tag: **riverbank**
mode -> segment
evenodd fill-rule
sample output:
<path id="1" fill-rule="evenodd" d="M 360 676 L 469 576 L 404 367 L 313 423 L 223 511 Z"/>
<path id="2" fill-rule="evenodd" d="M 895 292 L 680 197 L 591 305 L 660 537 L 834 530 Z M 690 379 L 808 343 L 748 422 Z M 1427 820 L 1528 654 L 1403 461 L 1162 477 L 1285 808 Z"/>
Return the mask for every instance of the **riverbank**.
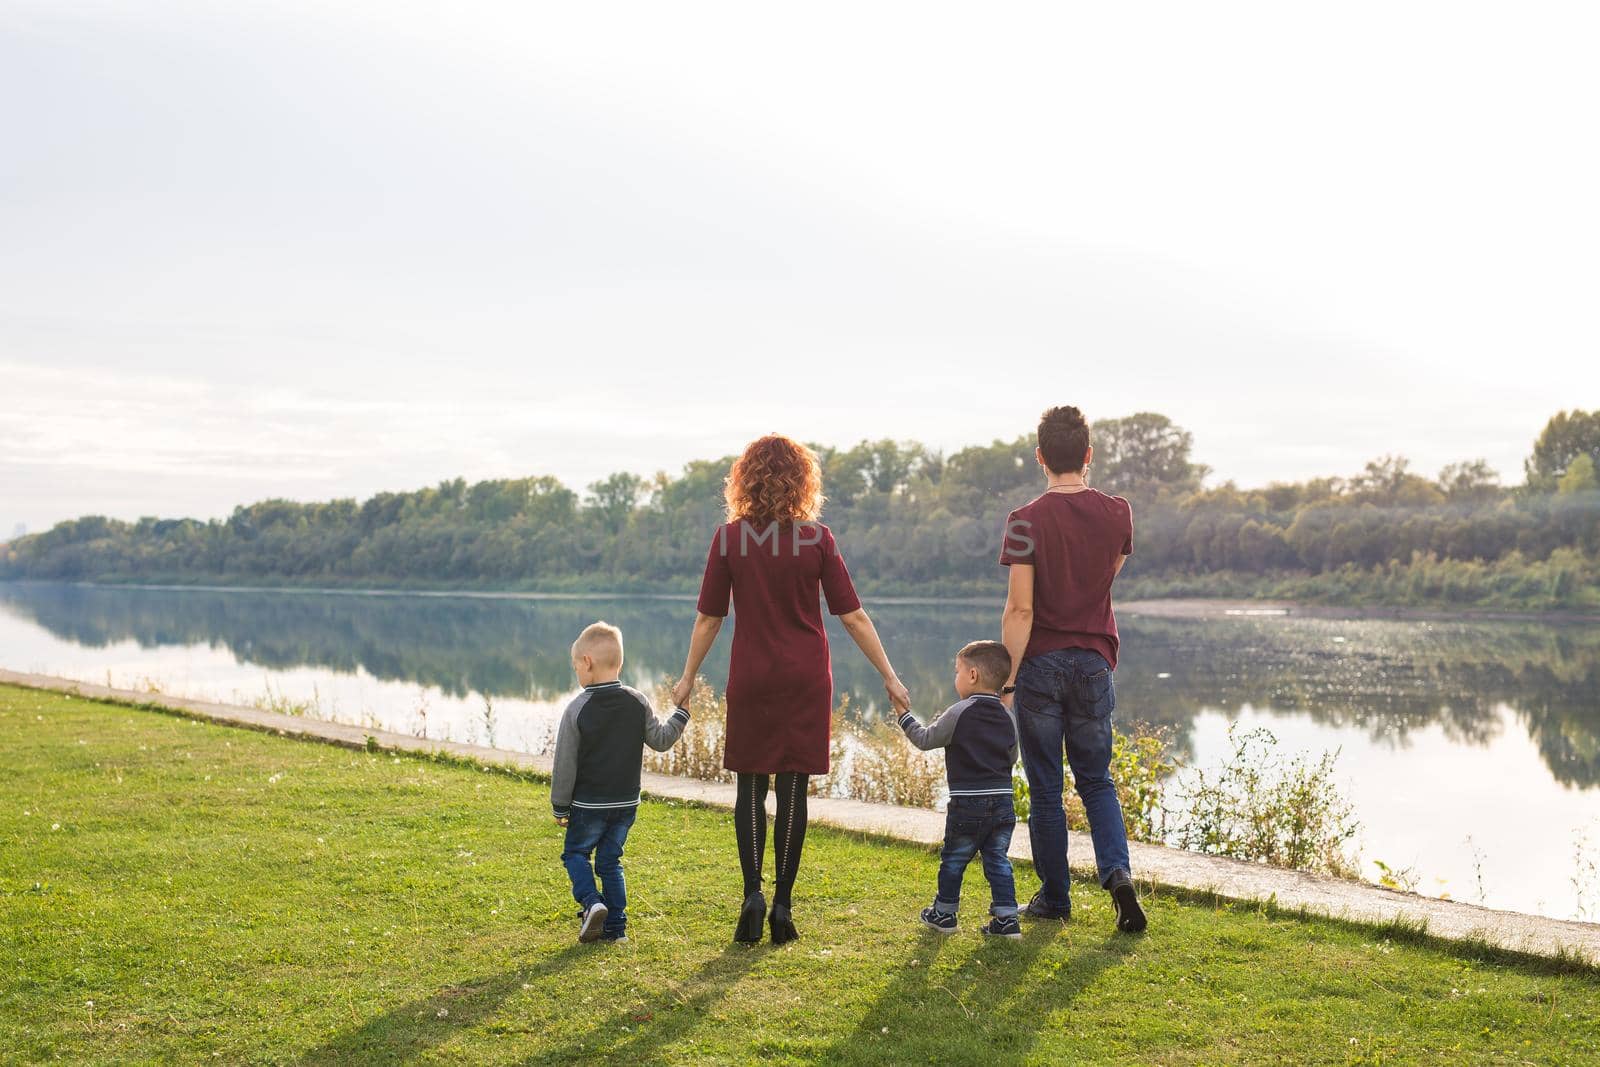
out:
<path id="1" fill-rule="evenodd" d="M 1514 621 L 1568 623 L 1600 622 L 1600 611 L 1564 609 L 1518 610 L 1501 608 L 1441 607 L 1361 604 L 1341 605 L 1283 599 L 1199 596 L 1185 597 L 1129 597 L 1117 599 L 1118 614 L 1178 619 L 1198 619 L 1245 615 L 1265 617 L 1286 616 L 1347 620 L 1390 619 L 1421 621 Z M 11 580 L 14 585 L 62 585 L 91 588 L 326 596 L 454 598 L 487 600 L 568 601 L 629 599 L 694 602 L 695 591 L 563 590 L 532 590 L 464 588 L 336 586 L 325 585 L 92 582 L 46 582 Z M 995 607 L 1003 602 L 1003 589 L 995 595 L 924 596 L 864 593 L 870 605 L 944 605 Z"/>
<path id="2" fill-rule="evenodd" d="M 1513 958 L 1479 943 L 1447 945 L 1400 922 L 1384 930 L 1157 889 L 1149 897 L 1152 929 L 1139 939 L 1116 934 L 1102 893 L 1079 883 L 1073 922 L 1030 925 L 1021 943 L 985 943 L 975 934 L 985 896 L 980 876 L 970 873 L 961 934 L 941 943 L 918 930 L 913 917 L 931 893 L 936 857 L 926 848 L 820 826 L 809 835 L 796 912 L 803 940 L 784 949 L 731 947 L 728 937 L 739 882 L 725 813 L 675 801 L 647 801 L 630 840 L 630 943 L 580 948 L 542 783 L 412 754 L 309 747 L 280 736 L 33 690 L 0 689 L 0 732 L 9 773 L 0 784 L 0 945 L 9 965 L 0 985 L 0 1044 L 21 1059 L 319 1062 L 431 1056 L 480 1062 L 861 1062 L 1377 1062 L 1409 1057 L 1582 1063 L 1600 1054 L 1600 980 L 1568 963 Z"/>
<path id="3" fill-rule="evenodd" d="M 1260 904 L 1378 927 L 1425 930 L 1433 937 L 1489 946 L 1498 950 L 1582 961 L 1600 968 L 1600 924 L 1559 920 L 1396 891 L 1367 883 L 1238 861 L 1134 840 L 1130 845 L 1134 867 L 1140 879 L 1173 890 Z M 537 775 L 549 775 L 550 756 L 404 734 L 256 708 L 213 703 L 157 693 L 126 691 L 70 680 L 29 675 L 0 669 L 0 683 L 172 712 L 217 723 L 354 748 L 445 757 Z M 809 800 L 814 822 L 926 846 L 942 841 L 944 816 L 932 810 L 818 795 Z M 730 783 L 646 773 L 643 786 L 651 796 L 732 810 L 735 790 Z M 1092 845 L 1086 834 L 1072 833 L 1070 855 L 1075 871 L 1093 874 Z M 1032 863 L 1027 834 L 1014 835 L 1010 853 L 1014 860 Z"/>

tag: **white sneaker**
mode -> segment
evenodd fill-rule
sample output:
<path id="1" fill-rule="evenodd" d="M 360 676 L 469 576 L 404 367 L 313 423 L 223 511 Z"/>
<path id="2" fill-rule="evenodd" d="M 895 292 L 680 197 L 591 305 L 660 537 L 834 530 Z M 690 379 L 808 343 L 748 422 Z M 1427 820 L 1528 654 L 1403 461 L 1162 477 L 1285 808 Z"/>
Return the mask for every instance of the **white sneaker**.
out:
<path id="1" fill-rule="evenodd" d="M 584 943 L 590 943 L 599 939 L 603 931 L 604 923 L 608 915 L 608 910 L 604 902 L 597 902 L 589 907 L 584 913 L 579 933 L 579 942 Z"/>

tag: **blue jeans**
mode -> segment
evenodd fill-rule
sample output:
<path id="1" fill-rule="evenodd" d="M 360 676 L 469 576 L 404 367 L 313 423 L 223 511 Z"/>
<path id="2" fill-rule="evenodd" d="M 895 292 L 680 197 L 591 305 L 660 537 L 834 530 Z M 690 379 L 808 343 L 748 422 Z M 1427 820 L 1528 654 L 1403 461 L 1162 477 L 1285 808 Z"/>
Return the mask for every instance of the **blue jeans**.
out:
<path id="1" fill-rule="evenodd" d="M 1098 652 L 1070 647 L 1024 659 L 1016 677 L 1016 704 L 1022 760 L 1030 791 L 1029 831 L 1035 867 L 1041 878 L 1045 902 L 1060 909 L 1070 907 L 1067 854 L 1068 838 L 1063 799 L 1063 750 L 1089 822 L 1100 882 L 1105 887 L 1116 870 L 1130 870 L 1127 837 L 1117 793 L 1109 773 L 1113 739 L 1112 721 L 1115 693 L 1111 667 Z"/>
<path id="2" fill-rule="evenodd" d="M 597 902 L 604 902 L 608 912 L 604 927 L 605 934 L 622 934 L 626 927 L 626 889 L 621 861 L 627 835 L 636 817 L 637 808 L 589 809 L 573 807 L 566 832 L 562 861 L 570 878 L 574 899 L 585 909 Z M 596 889 L 596 874 L 599 878 L 601 889 Z M 593 870 L 589 862 L 593 854 Z"/>
<path id="3" fill-rule="evenodd" d="M 938 912 L 953 914 L 957 912 L 964 874 L 973 856 L 981 854 L 983 870 L 991 891 L 991 914 L 1002 917 L 1014 916 L 1018 913 L 1012 868 L 1007 853 L 1016 822 L 1012 798 L 1008 795 L 952 798 L 948 804 L 945 833 L 934 906 Z"/>

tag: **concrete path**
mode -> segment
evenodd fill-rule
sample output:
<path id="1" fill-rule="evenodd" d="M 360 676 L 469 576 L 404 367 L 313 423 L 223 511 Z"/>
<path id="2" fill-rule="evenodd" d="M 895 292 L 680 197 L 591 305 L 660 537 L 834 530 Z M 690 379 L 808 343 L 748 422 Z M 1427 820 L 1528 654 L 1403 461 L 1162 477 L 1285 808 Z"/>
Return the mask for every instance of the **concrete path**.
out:
<path id="1" fill-rule="evenodd" d="M 1130 850 L 1136 878 L 1157 885 L 1218 894 L 1234 900 L 1270 902 L 1282 908 L 1372 924 L 1400 921 L 1414 926 L 1424 924 L 1429 934 L 1450 939 L 1480 939 L 1509 949 L 1546 956 L 1572 952 L 1600 964 L 1600 924 L 1564 921 L 1402 893 L 1369 884 L 1263 866 L 1134 841 Z M 0 682 L 118 702 L 150 705 L 216 722 L 356 748 L 366 747 L 369 738 L 383 749 L 419 753 L 444 753 L 543 774 L 550 773 L 551 757 L 458 742 L 436 740 L 242 707 L 107 687 L 94 684 L 0 669 Z M 813 822 L 933 846 L 942 841 L 944 817 L 935 811 L 813 796 L 808 808 Z M 731 809 L 735 801 L 734 785 L 646 773 L 642 784 L 646 794 Z M 1087 834 L 1072 833 L 1069 849 L 1073 868 L 1093 872 L 1093 849 Z M 1013 836 L 1012 858 L 1031 861 L 1031 850 L 1025 832 Z"/>

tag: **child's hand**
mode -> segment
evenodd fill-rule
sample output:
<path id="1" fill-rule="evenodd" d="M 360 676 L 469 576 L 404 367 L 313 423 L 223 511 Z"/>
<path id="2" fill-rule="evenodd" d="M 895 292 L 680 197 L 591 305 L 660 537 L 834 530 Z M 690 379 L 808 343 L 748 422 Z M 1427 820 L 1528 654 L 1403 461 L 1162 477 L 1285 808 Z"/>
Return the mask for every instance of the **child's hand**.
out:
<path id="1" fill-rule="evenodd" d="M 896 675 L 890 675 L 885 681 L 885 687 L 893 712 L 897 716 L 911 710 L 910 694 L 908 690 Z"/>
<path id="2" fill-rule="evenodd" d="M 569 823 L 569 818 L 555 817 L 554 820 L 557 825 L 561 827 L 566 827 Z"/>

